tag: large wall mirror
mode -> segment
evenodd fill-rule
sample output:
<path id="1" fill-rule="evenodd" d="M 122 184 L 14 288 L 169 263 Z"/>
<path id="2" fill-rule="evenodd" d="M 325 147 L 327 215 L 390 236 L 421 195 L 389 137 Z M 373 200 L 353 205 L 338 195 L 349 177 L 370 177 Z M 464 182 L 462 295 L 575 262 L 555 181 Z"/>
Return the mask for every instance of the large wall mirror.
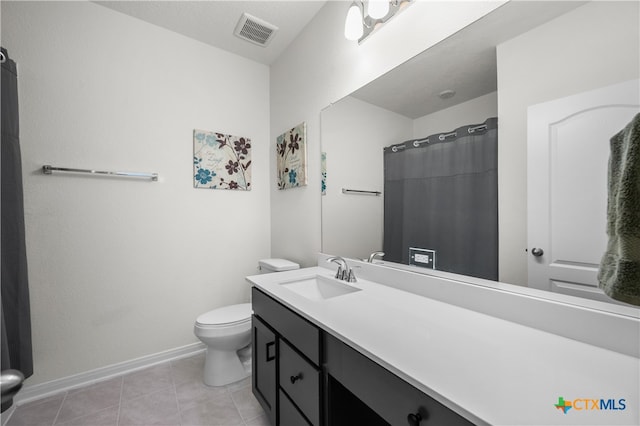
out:
<path id="1" fill-rule="evenodd" d="M 586 284 L 549 278 L 532 278 L 531 271 L 547 255 L 539 256 L 537 235 L 548 231 L 530 231 L 532 182 L 527 176 L 536 176 L 537 169 L 527 161 L 530 118 L 543 105 L 620 84 L 628 92 L 635 92 L 640 74 L 640 29 L 638 4 L 634 2 L 563 2 L 511 1 L 445 40 L 323 110 L 321 114 L 321 133 L 326 189 L 322 197 L 322 252 L 362 259 L 383 248 L 385 195 L 383 148 L 432 135 L 447 134 L 463 126 L 481 124 L 497 116 L 497 216 L 498 240 L 496 281 L 514 284 L 513 288 L 532 287 L 607 302 L 612 302 L 597 289 L 591 276 Z M 595 191 L 582 190 L 598 207 L 593 220 L 602 221 L 602 226 L 585 225 L 573 232 L 589 238 L 576 238 L 574 246 L 594 246 L 564 263 L 580 268 L 594 267 L 606 243 L 606 165 L 608 157 L 608 138 L 623 127 L 638 110 L 638 93 L 630 93 L 629 107 L 613 111 L 613 119 L 585 115 L 581 120 L 589 125 L 604 120 L 610 127 L 592 137 L 599 146 L 586 172 Z M 565 153 L 562 161 L 584 162 L 585 154 L 578 145 L 572 153 Z M 575 210 L 564 214 L 565 220 L 581 217 L 579 202 L 563 202 Z M 471 241 L 476 250 L 483 250 L 483 242 Z M 577 182 L 581 179 L 571 172 L 569 178 Z M 564 234 L 564 247 L 572 237 Z M 419 259 L 429 259 L 427 253 Z"/>

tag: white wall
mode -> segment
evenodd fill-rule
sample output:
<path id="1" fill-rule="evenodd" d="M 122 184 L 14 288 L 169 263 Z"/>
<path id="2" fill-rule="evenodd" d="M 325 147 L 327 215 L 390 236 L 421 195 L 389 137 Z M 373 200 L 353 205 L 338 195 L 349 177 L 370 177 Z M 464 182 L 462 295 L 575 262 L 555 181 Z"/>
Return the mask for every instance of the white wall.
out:
<path id="1" fill-rule="evenodd" d="M 498 70 L 499 160 L 499 211 L 500 247 L 499 272 L 501 281 L 527 286 L 527 226 L 526 222 L 527 196 L 526 176 L 527 106 L 640 77 L 639 2 L 605 2 L 595 1 L 580 7 L 550 22 L 498 46 L 497 52 Z"/>
<path id="2" fill-rule="evenodd" d="M 327 186 L 326 195 L 322 197 L 322 245 L 325 252 L 353 258 L 367 258 L 372 252 L 382 250 L 383 236 L 383 214 L 384 200 L 382 196 L 343 194 L 341 188 L 384 192 L 383 147 L 412 138 L 412 120 L 408 118 L 348 96 L 322 112 L 321 121 L 322 150 L 327 153 Z"/>
<path id="3" fill-rule="evenodd" d="M 316 253 L 321 250 L 320 140 L 320 110 L 445 38 L 499 6 L 503 1 L 471 1 L 467 2 L 433 1 L 416 1 L 360 45 L 346 40 L 343 35 L 344 21 L 350 2 L 329 1 L 293 43 L 271 67 L 270 93 L 271 107 L 271 151 L 278 135 L 303 121 L 307 122 L 309 186 L 288 190 L 277 190 L 275 184 L 271 186 L 272 256 L 289 258 L 305 266 L 315 265 Z M 272 151 L 270 175 L 272 182 L 276 182 L 275 155 Z"/>
<path id="4" fill-rule="evenodd" d="M 413 121 L 413 138 L 425 137 L 433 134 L 452 131 L 459 127 L 466 125 L 483 123 L 487 118 L 496 117 L 498 113 L 497 108 L 497 92 L 493 92 L 482 96 L 418 118 Z"/>
<path id="5" fill-rule="evenodd" d="M 217 306 L 248 301 L 248 286 L 243 277 L 256 272 L 257 259 L 270 255 L 269 179 L 269 68 L 88 2 L 2 2 L 2 44 L 18 63 L 25 208 L 35 363 L 35 375 L 26 383 L 35 384 L 197 342 L 192 330 L 196 316 Z M 223 132 L 252 138 L 253 189 L 249 192 L 193 189 L 193 128 Z M 42 175 L 41 166 L 48 163 L 64 167 L 159 172 L 160 182 L 63 175 Z"/>

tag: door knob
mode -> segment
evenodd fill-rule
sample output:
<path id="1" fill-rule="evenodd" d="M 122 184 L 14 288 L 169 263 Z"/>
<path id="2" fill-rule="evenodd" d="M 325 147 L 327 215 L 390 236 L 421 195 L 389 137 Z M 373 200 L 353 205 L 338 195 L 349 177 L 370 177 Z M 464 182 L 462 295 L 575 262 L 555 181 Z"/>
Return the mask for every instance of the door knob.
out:
<path id="1" fill-rule="evenodd" d="M 531 254 L 536 257 L 539 257 L 543 255 L 544 253 L 543 249 L 539 248 L 534 248 L 531 250 Z"/>
<path id="2" fill-rule="evenodd" d="M 2 397 L 12 393 L 16 393 L 20 388 L 25 378 L 23 374 L 18 370 L 10 369 L 2 371 L 0 378 L 0 383 L 1 393 Z"/>
<path id="3" fill-rule="evenodd" d="M 12 404 L 13 398 L 21 388 L 24 380 L 24 375 L 20 371 L 12 369 L 7 370 L 3 370 L 0 375 L 1 401 L 1 411 L 6 411 Z"/>

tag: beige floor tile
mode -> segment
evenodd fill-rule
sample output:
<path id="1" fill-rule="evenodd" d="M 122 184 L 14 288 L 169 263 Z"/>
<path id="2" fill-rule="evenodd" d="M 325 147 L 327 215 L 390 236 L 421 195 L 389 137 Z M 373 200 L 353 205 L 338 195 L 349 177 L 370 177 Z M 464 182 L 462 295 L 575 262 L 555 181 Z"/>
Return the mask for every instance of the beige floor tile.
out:
<path id="1" fill-rule="evenodd" d="M 180 425 L 179 412 L 175 392 L 172 386 L 137 398 L 127 400 L 123 399 L 121 403 L 119 421 L 119 425 L 123 426 L 138 425 L 146 426 L 151 425 Z"/>
<path id="2" fill-rule="evenodd" d="M 57 422 L 55 426 L 117 426 L 118 422 L 119 404 L 96 412 L 67 421 L 63 423 Z"/>
<path id="3" fill-rule="evenodd" d="M 181 412 L 182 426 L 226 426 L 245 425 L 232 400 L 231 396 L 227 394 L 208 401 L 201 402 L 188 409 Z"/>
<path id="4" fill-rule="evenodd" d="M 66 393 L 57 395 L 22 405 L 18 405 L 6 424 L 6 426 L 49 426 L 53 424 L 63 402 Z"/>
<path id="5" fill-rule="evenodd" d="M 82 388 L 70 391 L 67 395 L 60 410 L 56 423 L 64 423 L 74 419 L 96 413 L 109 407 L 119 406 L 123 380 L 121 377 L 113 379 L 101 382 Z"/>
<path id="6" fill-rule="evenodd" d="M 171 368 L 169 363 L 164 363 L 142 370 L 124 376 L 122 395 L 123 400 L 127 400 L 145 395 L 173 385 L 173 381 L 171 375 Z"/>

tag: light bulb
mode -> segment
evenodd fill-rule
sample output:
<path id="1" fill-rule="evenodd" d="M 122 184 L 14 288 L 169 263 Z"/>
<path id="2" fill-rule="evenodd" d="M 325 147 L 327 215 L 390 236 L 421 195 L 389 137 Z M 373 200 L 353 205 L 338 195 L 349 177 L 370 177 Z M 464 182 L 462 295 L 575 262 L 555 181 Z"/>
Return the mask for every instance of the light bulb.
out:
<path id="1" fill-rule="evenodd" d="M 388 14 L 389 10 L 389 2 L 385 0 L 368 0 L 368 14 L 371 18 L 375 19 L 379 19 L 384 17 Z"/>
<path id="2" fill-rule="evenodd" d="M 360 8 L 357 4 L 353 3 L 349 9 L 347 15 L 345 23 L 345 37 L 349 40 L 358 40 L 363 34 L 363 29 L 362 16 Z"/>

